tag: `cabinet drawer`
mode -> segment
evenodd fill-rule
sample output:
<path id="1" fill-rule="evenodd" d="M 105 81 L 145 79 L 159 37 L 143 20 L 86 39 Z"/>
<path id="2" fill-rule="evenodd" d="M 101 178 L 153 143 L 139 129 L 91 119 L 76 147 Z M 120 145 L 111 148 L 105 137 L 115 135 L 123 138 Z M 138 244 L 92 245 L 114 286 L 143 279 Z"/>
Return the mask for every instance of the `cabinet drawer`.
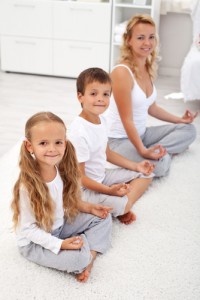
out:
<path id="1" fill-rule="evenodd" d="M 73 3 L 65 1 L 54 1 L 53 16 L 54 24 L 53 33 L 53 37 L 59 39 L 66 39 L 80 41 L 84 41 L 104 43 L 109 43 L 110 39 L 111 17 L 111 5 L 107 3 L 83 3 L 77 2 Z"/>
<path id="2" fill-rule="evenodd" d="M 2 9 L 1 16 L 2 20 L 1 21 L 2 26 L 1 30 L 1 34 L 6 35 L 30 37 L 45 37 L 49 38 L 52 37 L 52 5 L 51 1 L 41 0 L 42 1 L 24 0 L 4 0 L 1 4 L 1 11 Z"/>
<path id="3" fill-rule="evenodd" d="M 80 42 L 58 41 L 54 41 L 53 46 L 53 74 L 57 76 L 63 76 L 75 78 L 80 74 L 80 72 L 87 68 L 92 67 L 98 67 L 102 68 L 107 71 L 109 71 L 109 44 L 87 43 Z"/>
<path id="4" fill-rule="evenodd" d="M 23 38 L 1 37 L 1 69 L 5 71 L 21 72 L 28 73 L 43 74 L 52 75 L 52 42 L 47 40 L 37 39 Z"/>

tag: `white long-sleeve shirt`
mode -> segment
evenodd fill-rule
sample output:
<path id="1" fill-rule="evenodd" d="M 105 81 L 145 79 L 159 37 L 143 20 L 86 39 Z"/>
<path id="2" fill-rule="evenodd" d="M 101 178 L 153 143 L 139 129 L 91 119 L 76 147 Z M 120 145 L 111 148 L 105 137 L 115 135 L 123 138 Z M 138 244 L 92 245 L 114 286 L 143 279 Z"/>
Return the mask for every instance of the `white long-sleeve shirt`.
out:
<path id="1" fill-rule="evenodd" d="M 38 244 L 45 248 L 50 250 L 56 254 L 60 251 L 62 240 L 52 235 L 41 228 L 37 226 L 35 217 L 30 205 L 29 196 L 26 189 L 23 185 L 20 189 L 20 218 L 16 233 L 17 235 L 17 241 L 19 248 L 27 245 L 31 242 Z M 52 231 L 58 228 L 63 225 L 64 221 L 63 200 L 63 182 L 57 169 L 57 174 L 53 181 L 46 183 L 49 189 L 50 194 L 55 204 L 55 217 L 54 222 L 52 227 Z"/>

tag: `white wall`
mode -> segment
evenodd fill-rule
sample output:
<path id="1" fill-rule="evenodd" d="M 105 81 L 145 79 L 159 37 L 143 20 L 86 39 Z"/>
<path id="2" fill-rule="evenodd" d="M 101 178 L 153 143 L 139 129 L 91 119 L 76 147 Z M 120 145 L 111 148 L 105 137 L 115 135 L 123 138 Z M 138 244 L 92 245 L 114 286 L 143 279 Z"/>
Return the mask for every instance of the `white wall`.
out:
<path id="1" fill-rule="evenodd" d="M 183 63 L 185 57 L 192 43 L 192 23 L 190 14 L 169 13 L 166 15 L 161 15 L 160 22 L 159 34 L 160 40 L 160 54 L 162 58 L 161 62 L 159 64 L 159 74 L 177 76 L 179 76 L 181 67 Z"/>

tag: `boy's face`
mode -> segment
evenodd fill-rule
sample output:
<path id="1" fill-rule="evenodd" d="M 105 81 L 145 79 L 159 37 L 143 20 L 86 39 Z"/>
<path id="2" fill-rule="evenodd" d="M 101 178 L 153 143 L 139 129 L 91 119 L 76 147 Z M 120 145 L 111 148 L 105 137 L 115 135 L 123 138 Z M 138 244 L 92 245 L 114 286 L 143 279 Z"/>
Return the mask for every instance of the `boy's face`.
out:
<path id="1" fill-rule="evenodd" d="M 99 115 L 105 112 L 109 105 L 111 93 L 111 85 L 108 83 L 103 84 L 95 81 L 96 82 L 89 83 L 86 87 L 84 95 L 80 93 L 78 93 L 78 98 L 82 106 L 83 111 L 88 114 L 97 115 Z"/>

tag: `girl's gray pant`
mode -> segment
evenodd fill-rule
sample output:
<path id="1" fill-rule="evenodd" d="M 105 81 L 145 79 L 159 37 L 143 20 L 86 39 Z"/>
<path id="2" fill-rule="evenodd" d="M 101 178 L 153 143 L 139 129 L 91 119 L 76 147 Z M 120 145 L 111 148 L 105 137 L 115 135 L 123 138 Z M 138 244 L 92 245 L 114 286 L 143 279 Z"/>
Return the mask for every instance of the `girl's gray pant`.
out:
<path id="1" fill-rule="evenodd" d="M 90 214 L 80 213 L 71 224 L 65 222 L 63 226 L 53 231 L 52 235 L 53 235 L 61 239 L 65 239 L 73 236 L 80 235 L 84 241 L 82 248 L 78 250 L 60 250 L 59 254 L 54 254 L 51 250 L 46 249 L 39 245 L 32 242 L 28 245 L 23 247 L 19 247 L 19 250 L 22 255 L 29 260 L 43 266 L 57 269 L 58 270 L 76 273 L 80 273 L 88 266 L 92 258 L 90 250 L 96 251 L 100 253 L 104 253 L 110 246 L 111 240 L 111 232 L 112 222 L 110 214 L 106 219 L 102 219 Z"/>
<path id="2" fill-rule="evenodd" d="M 171 125 L 166 125 L 147 127 L 145 133 L 141 137 L 143 143 L 146 148 L 149 148 L 156 144 L 160 144 L 167 149 L 167 154 L 162 158 L 157 161 L 153 160 L 151 161 L 156 165 L 154 173 L 157 177 L 165 176 L 168 172 L 170 167 L 172 154 L 177 154 L 181 153 L 186 150 L 191 143 L 195 140 L 196 136 L 196 129 L 193 124 L 169 124 Z M 109 138 L 109 145 L 112 150 L 126 157 L 131 160 L 138 162 L 145 159 L 139 155 L 136 149 L 133 145 L 128 138 L 118 138 L 120 139 L 113 138 Z"/>

